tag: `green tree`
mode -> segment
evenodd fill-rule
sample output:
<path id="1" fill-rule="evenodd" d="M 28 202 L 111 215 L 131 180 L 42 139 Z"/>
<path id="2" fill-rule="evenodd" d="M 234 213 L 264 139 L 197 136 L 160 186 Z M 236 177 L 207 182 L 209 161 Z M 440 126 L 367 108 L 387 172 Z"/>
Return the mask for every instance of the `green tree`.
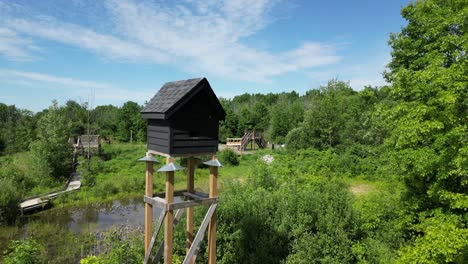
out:
<path id="1" fill-rule="evenodd" d="M 392 48 L 392 60 L 388 66 L 389 70 L 384 77 L 393 84 L 389 94 L 391 101 L 380 104 L 376 110 L 375 117 L 377 126 L 387 131 L 388 135 L 384 142 L 386 151 L 385 158 L 391 161 L 393 167 L 401 177 L 406 187 L 406 200 L 413 218 L 409 233 L 414 238 L 408 246 L 401 249 L 400 263 L 466 263 L 468 254 L 466 209 L 468 210 L 468 64 L 467 56 L 468 44 L 468 2 L 464 0 L 445 1 L 441 0 L 414 1 L 403 9 L 401 14 L 409 23 L 398 33 L 392 34 L 389 42 Z"/>
<path id="2" fill-rule="evenodd" d="M 73 100 L 69 100 L 61 109 L 66 117 L 71 121 L 70 136 L 76 136 L 81 135 L 88 134 L 87 130 L 88 118 L 88 113 L 87 109 L 88 107 L 87 102 L 81 105 Z M 90 119 L 91 122 L 91 116 Z"/>
<path id="3" fill-rule="evenodd" d="M 102 106 L 97 106 L 93 111 L 93 115 L 96 127 L 96 132 L 100 135 L 107 139 L 117 139 L 117 131 L 119 124 L 119 109 L 112 105 L 104 105 Z"/>
<path id="4" fill-rule="evenodd" d="M 416 225 L 416 229 L 423 235 L 416 238 L 413 244 L 401 248 L 400 252 L 400 256 L 397 263 L 467 263 L 468 259 L 468 230 L 459 216 L 451 214 L 446 214 L 439 210 L 437 210 L 429 216 L 423 215 L 421 223 Z"/>
<path id="5" fill-rule="evenodd" d="M 274 105 L 271 110 L 271 118 L 269 132 L 271 140 L 276 143 L 284 143 L 289 132 L 299 125 L 299 123 L 303 121 L 304 113 L 304 109 L 303 104 L 299 100 L 290 102 L 282 100 L 278 104 Z"/>
<path id="6" fill-rule="evenodd" d="M 387 149 L 394 150 L 392 156 L 403 177 L 412 204 L 421 210 L 443 207 L 450 208 L 455 211 L 468 209 L 468 64 L 468 52 L 468 5 L 466 0 L 453 1 L 431 0 L 414 2 L 403 8 L 401 14 L 409 23 L 401 32 L 391 35 L 392 59 L 385 77 L 393 86 L 390 95 L 394 103 L 384 104 L 377 109 L 377 114 L 390 135 L 386 141 Z"/>
<path id="7" fill-rule="evenodd" d="M 226 113 L 226 115 L 225 120 L 221 121 L 220 124 L 219 133 L 219 137 L 220 141 L 225 142 L 226 138 L 233 137 L 237 137 L 242 136 L 242 133 L 239 128 L 239 119 L 238 115 L 234 112 L 233 107 L 233 103 L 230 101 L 225 99 L 221 99 L 220 101 Z"/>
<path id="8" fill-rule="evenodd" d="M 356 132 L 359 126 L 360 111 L 362 108 L 359 103 L 359 99 L 356 92 L 352 90 L 348 83 L 336 80 L 330 80 L 326 86 L 322 86 L 319 92 L 309 93 L 310 103 L 310 109 L 305 113 L 304 122 L 304 127 L 307 132 L 310 139 L 311 146 L 320 149 L 324 149 L 345 143 L 349 145 L 356 142 Z"/>
<path id="9" fill-rule="evenodd" d="M 119 110 L 119 118 L 118 129 L 119 139 L 122 141 L 127 142 L 131 140 L 136 141 L 144 142 L 146 139 L 146 123 L 141 116 L 140 111 L 142 107 L 136 103 L 131 101 L 127 101 Z"/>
<path id="10" fill-rule="evenodd" d="M 66 117 L 61 110 L 56 101 L 54 101 L 48 112 L 41 116 L 38 122 L 37 133 L 37 140 L 32 143 L 31 149 L 32 159 L 38 176 L 42 179 L 46 179 L 49 177 L 57 178 L 66 177 L 69 170 L 68 166 L 71 160 L 71 149 L 68 143 L 68 139 L 70 132 L 71 122 Z"/>
<path id="11" fill-rule="evenodd" d="M 31 111 L 19 109 L 12 105 L 8 106 L 0 103 L 0 152 L 4 151 L 8 153 L 14 153 L 22 151 L 27 151 L 29 148 L 29 144 L 34 140 L 35 136 L 34 130 L 35 128 L 35 121 L 33 117 L 33 113 Z"/>

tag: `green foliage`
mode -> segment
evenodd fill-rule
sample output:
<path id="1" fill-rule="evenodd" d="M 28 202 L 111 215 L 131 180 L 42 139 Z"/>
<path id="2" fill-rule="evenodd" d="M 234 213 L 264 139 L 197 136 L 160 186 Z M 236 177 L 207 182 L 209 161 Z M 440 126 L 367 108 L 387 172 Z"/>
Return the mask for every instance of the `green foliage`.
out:
<path id="1" fill-rule="evenodd" d="M 220 141 L 222 142 L 229 137 L 239 137 L 243 136 L 245 130 L 260 130 L 266 132 L 265 135 L 270 135 L 270 139 L 279 143 L 284 143 L 284 138 L 290 129 L 294 128 L 298 123 L 302 121 L 304 109 L 303 105 L 298 94 L 294 91 L 289 93 L 271 94 L 245 94 L 236 96 L 231 100 L 221 99 L 221 103 L 226 112 L 226 119 L 220 123 L 220 132 L 219 130 Z"/>
<path id="2" fill-rule="evenodd" d="M 11 223 L 15 220 L 18 213 L 18 205 L 22 197 L 14 183 L 11 179 L 3 178 L 5 177 L 0 177 L 0 185 L 2 189 L 0 193 L 0 223 Z"/>
<path id="3" fill-rule="evenodd" d="M 146 139 L 146 122 L 141 118 L 140 110 L 143 108 L 134 102 L 128 101 L 122 107 L 119 111 L 118 122 L 118 139 L 123 142 L 128 142 L 132 140 L 139 142 L 144 142 Z"/>
<path id="4" fill-rule="evenodd" d="M 467 263 L 468 259 L 468 229 L 461 218 L 456 215 L 444 213 L 439 210 L 432 212 L 420 214 L 421 222 L 414 227 L 419 233 L 412 245 L 405 246 L 400 251 L 400 256 L 397 263 Z"/>
<path id="5" fill-rule="evenodd" d="M 224 191 L 221 197 L 219 212 L 219 249 L 218 255 L 222 263 L 280 263 L 282 259 L 295 264 L 301 259 L 306 264 L 321 261 L 333 261 L 347 262 L 352 259 L 351 247 L 355 232 L 354 214 L 351 205 L 349 195 L 343 185 L 336 181 L 327 182 L 325 181 L 313 183 L 301 189 L 291 188 L 293 186 L 284 186 L 280 189 L 267 191 L 263 188 L 268 186 L 261 186 L 258 182 L 253 184 L 249 181 L 243 187 L 233 186 Z"/>
<path id="6" fill-rule="evenodd" d="M 68 176 L 68 165 L 71 159 L 71 149 L 68 143 L 70 125 L 70 121 L 63 115 L 56 101 L 54 101 L 48 112 L 41 116 L 38 122 L 37 134 L 38 140 L 33 143 L 31 147 L 31 151 L 34 165 L 35 165 L 37 176 L 43 179 L 50 177 L 56 178 Z"/>
<path id="7" fill-rule="evenodd" d="M 239 158 L 237 154 L 232 149 L 228 148 L 226 148 L 218 153 L 219 161 L 220 159 L 221 164 L 231 165 L 235 166 L 239 165 Z"/>
<path id="8" fill-rule="evenodd" d="M 115 230 L 112 230 L 106 234 L 105 242 L 110 249 L 104 258 L 105 262 L 110 263 L 126 263 L 130 264 L 133 263 L 138 264 L 143 261 L 144 249 L 141 237 L 125 238 L 124 234 Z"/>
<path id="9" fill-rule="evenodd" d="M 100 157 L 96 156 L 92 156 L 89 160 L 81 156 L 79 160 L 80 166 L 78 166 L 78 172 L 80 172 L 82 184 L 84 186 L 93 186 L 96 184 L 96 180 L 97 174 L 101 173 L 103 171 L 104 167 L 104 162 Z"/>
<path id="10" fill-rule="evenodd" d="M 117 138 L 117 131 L 119 123 L 119 108 L 115 106 L 109 105 L 104 105 L 102 106 L 97 106 L 93 111 L 92 120 L 95 125 L 96 129 L 94 130 L 97 135 L 98 134 L 104 138 L 112 140 Z"/>
<path id="11" fill-rule="evenodd" d="M 103 259 L 96 256 L 89 256 L 80 260 L 80 264 L 104 264 L 106 263 Z"/>
<path id="12" fill-rule="evenodd" d="M 26 151 L 29 149 L 29 145 L 35 138 L 35 131 L 34 131 L 36 123 L 32 112 L 27 110 L 17 109 L 14 105 L 8 106 L 4 104 L 0 103 L 0 155 L 2 152 L 9 153 L 14 153 L 22 151 Z"/>
<path id="13" fill-rule="evenodd" d="M 466 179 L 468 172 L 467 159 L 468 131 L 468 93 L 466 77 L 468 73 L 466 49 L 468 41 L 466 17 L 468 16 L 468 6 L 465 1 L 450 1 L 428 0 L 415 2 L 402 9 L 402 16 L 410 22 L 401 32 L 391 36 L 390 43 L 392 47 L 392 60 L 389 66 L 390 71 L 384 76 L 394 84 L 390 94 L 394 102 L 390 104 L 382 104 L 377 110 L 377 116 L 390 135 L 385 142 L 395 161 L 395 167 L 399 168 L 402 178 L 408 189 L 407 194 L 413 205 L 418 211 L 440 207 L 450 208 L 454 211 L 468 209 L 468 183 Z"/>
<path id="14" fill-rule="evenodd" d="M 311 145 L 309 136 L 305 128 L 303 127 L 298 127 L 289 131 L 287 135 L 285 140 L 287 149 L 292 151 L 296 151 L 301 149 L 305 149 L 309 146 Z"/>
<path id="15" fill-rule="evenodd" d="M 141 235 L 134 233 L 129 233 L 124 230 L 120 229 L 112 229 L 104 233 L 104 239 L 102 247 L 106 249 L 105 253 L 101 254 L 97 256 L 89 256 L 83 259 L 79 262 L 82 264 L 90 264 L 113 263 L 128 263 L 126 264 L 138 263 L 138 264 L 143 262 L 144 252 L 143 241 Z"/>
<path id="16" fill-rule="evenodd" d="M 7 254 L 4 260 L 5 264 L 35 264 L 46 263 L 45 256 L 44 248 L 40 244 L 35 241 L 30 239 L 19 241 L 12 241 L 7 251 Z"/>
<path id="17" fill-rule="evenodd" d="M 274 142 L 279 143 L 284 143 L 286 135 L 301 122 L 302 122 L 304 114 L 304 108 L 301 102 L 297 101 L 293 102 L 286 102 L 284 101 L 280 103 L 273 106 L 271 111 L 270 132 L 270 137 Z"/>
<path id="18" fill-rule="evenodd" d="M 87 110 L 88 106 L 86 103 L 81 105 L 76 102 L 72 100 L 68 100 L 61 110 L 66 118 L 71 121 L 70 128 L 69 127 L 70 136 L 77 136 L 85 134 L 89 134 L 87 132 L 88 117 L 89 113 Z"/>

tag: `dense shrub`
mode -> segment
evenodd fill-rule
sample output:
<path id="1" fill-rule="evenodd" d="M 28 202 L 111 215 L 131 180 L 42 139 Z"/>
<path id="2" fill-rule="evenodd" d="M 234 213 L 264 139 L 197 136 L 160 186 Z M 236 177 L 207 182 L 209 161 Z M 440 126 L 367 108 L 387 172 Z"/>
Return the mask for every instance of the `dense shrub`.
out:
<path id="1" fill-rule="evenodd" d="M 289 132 L 286 137 L 286 145 L 287 149 L 293 151 L 307 148 L 310 144 L 308 140 L 308 136 L 303 127 L 298 127 L 296 128 L 295 128 L 290 131 Z"/>
<path id="2" fill-rule="evenodd" d="M 219 212 L 219 256 L 222 263 L 280 263 L 285 260 L 294 263 L 300 259 L 307 263 L 332 260 L 336 262 L 346 263 L 353 259 L 352 248 L 353 241 L 356 237 L 357 224 L 351 203 L 350 197 L 345 186 L 338 181 L 334 180 L 330 182 L 323 181 L 314 183 L 303 190 L 285 186 L 275 191 L 267 191 L 263 187 L 269 187 L 270 183 L 265 186 L 256 184 L 257 188 L 234 186 L 226 189 L 221 198 Z"/>
<path id="3" fill-rule="evenodd" d="M 8 179 L 0 177 L 0 184 L 1 188 L 0 197 L 0 223 L 10 223 L 14 222 L 18 213 L 18 205 L 21 200 L 21 196 L 14 182 Z"/>
<path id="4" fill-rule="evenodd" d="M 89 160 L 83 157 L 82 156 L 79 160 L 80 166 L 78 166 L 78 171 L 81 175 L 81 178 L 83 186 L 94 186 L 96 183 L 96 176 L 103 171 L 104 165 L 103 166 L 104 161 L 102 161 L 100 157 L 94 156 L 89 159 Z"/>
<path id="5" fill-rule="evenodd" d="M 43 246 L 42 246 L 34 240 L 28 239 L 20 241 L 12 241 L 8 249 L 9 253 L 7 255 L 4 260 L 5 264 L 37 264 L 46 263 Z"/>
<path id="6" fill-rule="evenodd" d="M 141 234 L 136 232 L 127 230 L 124 228 L 114 228 L 104 233 L 104 238 L 103 242 L 100 246 L 103 253 L 97 256 L 88 256 L 80 261 L 81 264 L 90 264 L 113 263 L 139 264 L 143 262 L 144 250 Z"/>
<path id="7" fill-rule="evenodd" d="M 231 149 L 230 148 L 226 148 L 218 153 L 218 155 L 220 162 L 224 165 L 235 165 L 233 166 L 239 165 L 239 158 L 237 154 Z"/>

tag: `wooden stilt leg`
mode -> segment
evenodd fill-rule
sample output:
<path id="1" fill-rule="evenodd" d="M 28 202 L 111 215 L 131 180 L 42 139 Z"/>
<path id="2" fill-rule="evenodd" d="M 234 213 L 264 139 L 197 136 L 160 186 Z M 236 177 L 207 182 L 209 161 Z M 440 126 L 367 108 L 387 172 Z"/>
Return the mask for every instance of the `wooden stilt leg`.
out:
<path id="1" fill-rule="evenodd" d="M 165 220 L 164 244 L 164 264 L 172 264 L 173 240 L 173 226 L 174 214 L 173 210 L 168 210 Z M 174 171 L 167 171 L 166 174 L 166 186 L 165 195 L 166 203 L 174 203 Z M 166 161 L 167 164 L 172 163 L 174 159 L 168 157 Z"/>
<path id="2" fill-rule="evenodd" d="M 208 229 L 208 263 L 211 264 L 215 264 L 216 262 L 216 212 L 214 212 L 211 219 Z M 217 182 L 218 174 L 218 167 L 212 166 L 210 168 L 210 174 L 209 185 L 210 187 L 209 192 L 209 196 L 210 198 L 217 197 L 218 195 L 218 186 Z M 214 155 L 212 159 L 216 159 L 218 158 Z"/>
<path id="3" fill-rule="evenodd" d="M 186 245 L 187 255 L 193 242 L 194 236 L 194 208 L 190 206 L 187 210 L 186 232 L 187 238 L 186 243 L 187 241 Z M 195 164 L 195 160 L 192 156 L 188 158 L 187 167 L 187 192 L 192 193 L 194 193 L 194 176 Z M 193 264 L 193 260 L 188 263 Z"/>
<path id="4" fill-rule="evenodd" d="M 146 203 L 145 206 L 145 255 L 147 255 L 152 233 L 152 223 L 153 209 L 151 204 Z M 153 162 L 149 161 L 146 161 L 146 186 L 145 195 L 149 197 L 153 197 Z"/>

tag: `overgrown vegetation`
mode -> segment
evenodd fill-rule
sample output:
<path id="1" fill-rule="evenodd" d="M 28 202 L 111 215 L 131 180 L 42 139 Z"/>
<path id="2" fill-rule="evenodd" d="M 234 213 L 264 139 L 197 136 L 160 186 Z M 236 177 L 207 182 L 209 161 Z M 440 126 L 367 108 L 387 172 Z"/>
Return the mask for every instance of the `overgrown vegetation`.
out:
<path id="1" fill-rule="evenodd" d="M 218 210 L 218 260 L 224 263 L 468 263 L 468 90 L 468 38 L 467 31 L 468 3 L 464 0 L 425 0 L 412 3 L 402 9 L 402 16 L 409 22 L 401 31 L 390 36 L 392 59 L 384 76 L 390 85 L 379 87 L 367 87 L 357 92 L 346 82 L 332 80 L 323 86 L 300 95 L 294 91 L 277 94 L 245 94 L 221 101 L 228 115 L 220 127 L 220 140 L 230 137 L 239 137 L 248 129 L 264 130 L 268 141 L 277 144 L 285 144 L 286 148 L 274 151 L 259 151 L 251 155 L 239 157 L 230 150 L 220 151 L 222 193 Z M 66 146 L 67 136 L 87 133 L 88 107 L 71 101 L 64 106 L 52 105 L 49 109 L 36 114 L 0 103 L 0 185 L 0 222 L 13 223 L 17 218 L 16 206 L 22 198 L 60 185 L 67 175 L 69 150 Z M 79 161 L 84 186 L 82 191 L 58 198 L 56 204 L 94 203 L 118 197 L 144 193 L 144 164 L 135 161 L 144 155 L 144 144 L 122 144 L 116 142 L 145 141 L 146 127 L 138 112 L 141 107 L 130 101 L 121 107 L 100 106 L 89 112 L 92 122 L 90 132 L 103 135 L 111 144 L 105 144 L 102 157 Z M 45 247 L 47 260 L 57 259 L 65 263 L 87 256 L 82 263 L 141 262 L 142 252 L 141 239 L 110 232 L 106 251 L 96 253 L 70 248 L 44 240 L 53 227 L 47 226 L 44 231 L 28 234 L 32 240 L 11 243 L 4 260 L 42 258 Z M 185 233 L 180 227 L 176 232 L 176 261 L 185 256 Z M 208 170 L 201 166 L 195 171 L 196 186 L 206 190 Z M 176 173 L 176 188 L 185 188 L 185 175 L 183 171 Z M 155 191 L 163 191 L 163 177 L 155 176 Z M 85 235 L 74 240 L 88 249 L 89 241 Z M 260 157 L 266 154 L 275 156 L 271 164 L 265 164 Z M 200 261 L 207 261 L 204 245 L 201 251 Z M 66 231 L 62 230 L 64 239 L 75 239 Z M 203 210 L 197 210 L 197 222 L 201 221 Z"/>

